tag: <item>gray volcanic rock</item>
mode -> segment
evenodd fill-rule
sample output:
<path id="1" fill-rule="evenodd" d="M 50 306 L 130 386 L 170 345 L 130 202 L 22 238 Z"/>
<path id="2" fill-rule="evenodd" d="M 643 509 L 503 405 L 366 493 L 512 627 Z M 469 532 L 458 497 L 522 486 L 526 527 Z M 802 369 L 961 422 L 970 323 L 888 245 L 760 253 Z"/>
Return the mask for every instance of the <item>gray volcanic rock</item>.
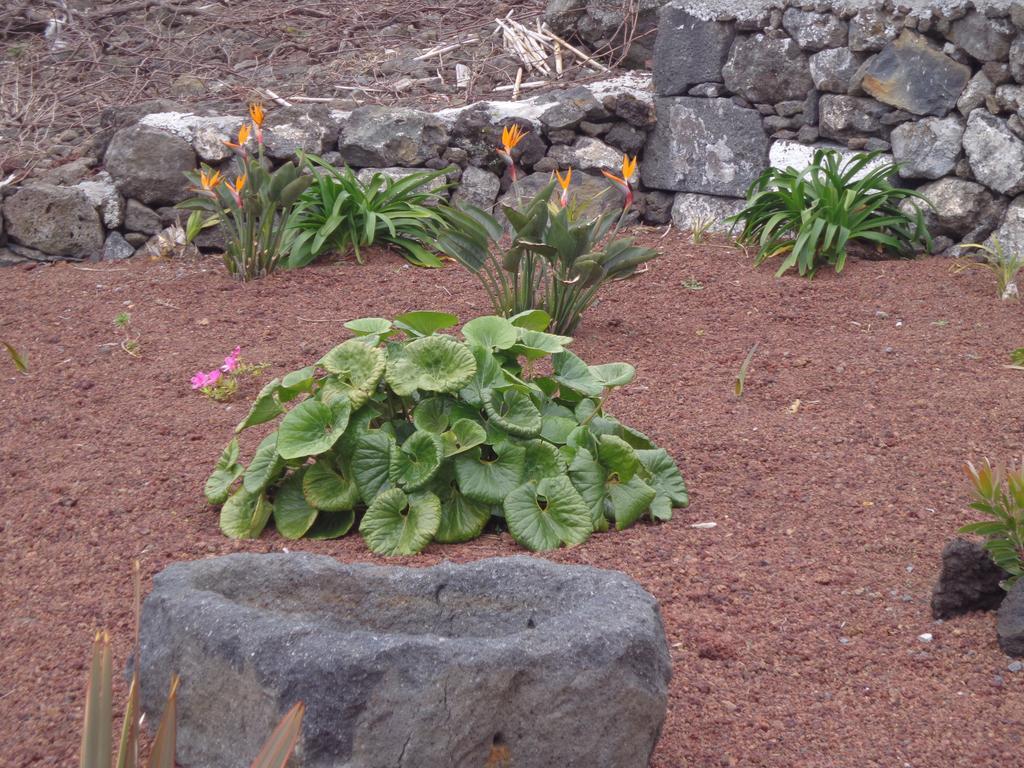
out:
<path id="1" fill-rule="evenodd" d="M 658 121 L 648 141 L 641 170 L 643 183 L 649 188 L 736 197 L 742 197 L 750 183 L 767 167 L 768 139 L 763 129 L 761 115 L 755 110 L 740 107 L 731 100 L 682 97 L 657 100 Z"/>
<path id="2" fill-rule="evenodd" d="M 762 34 L 735 39 L 722 72 L 725 84 L 729 90 L 754 103 L 774 103 L 779 101 L 803 99 L 814 86 L 811 76 L 807 57 L 794 40 L 787 38 L 770 38 Z"/>
<path id="3" fill-rule="evenodd" d="M 879 9 L 866 8 L 860 11 L 851 19 L 849 29 L 849 44 L 851 49 L 855 51 L 879 51 L 891 40 L 897 37 L 900 31 L 901 25 L 895 22 L 889 14 Z"/>
<path id="4" fill-rule="evenodd" d="M 344 163 L 356 167 L 416 167 L 440 156 L 448 143 L 448 130 L 440 119 L 432 114 L 408 108 L 369 105 L 354 109 L 339 133 L 338 150 Z"/>
<path id="5" fill-rule="evenodd" d="M 897 40 L 890 43 L 876 56 L 867 63 L 861 86 L 865 92 L 882 102 L 918 115 L 945 116 L 955 105 L 971 76 L 971 68 L 955 61 L 930 43 L 924 36 L 906 30 Z"/>
<path id="6" fill-rule="evenodd" d="M 493 209 L 496 200 L 500 191 L 500 179 L 494 174 L 472 166 L 467 166 L 462 175 L 460 183 L 455 189 L 452 195 L 452 203 L 475 206 L 489 212 Z"/>
<path id="7" fill-rule="evenodd" d="M 905 178 L 917 178 L 936 179 L 953 172 L 961 154 L 961 141 L 965 128 L 964 120 L 955 115 L 944 118 L 928 118 L 915 122 L 904 123 L 893 129 L 891 136 L 893 155 L 900 165 L 899 174 Z"/>
<path id="8" fill-rule="evenodd" d="M 1024 656 L 1024 579 L 1020 579 L 1011 589 L 998 609 L 997 622 L 997 635 L 999 644 L 1004 653 L 1011 656 Z"/>
<path id="9" fill-rule="evenodd" d="M 667 96 L 685 94 L 692 85 L 722 81 L 722 68 L 726 61 L 735 36 L 735 28 L 733 24 L 698 18 L 689 12 L 687 0 L 676 0 L 662 8 L 659 17 L 658 32 L 654 47 L 653 85 L 656 93 Z"/>
<path id="10" fill-rule="evenodd" d="M 964 17 L 953 22 L 949 38 L 971 56 L 981 61 L 1007 61 L 1010 47 L 1016 35 L 1016 31 L 1010 20 L 1003 18 L 988 18 L 982 13 L 973 10 Z"/>
<path id="11" fill-rule="evenodd" d="M 519 768 L 642 768 L 647 765 L 665 716 L 671 660 L 655 600 L 624 574 L 526 557 L 488 559 L 465 565 L 443 564 L 428 568 L 342 564 L 326 556 L 296 554 L 238 554 L 173 565 L 157 575 L 142 612 L 140 653 L 143 709 L 156 722 L 171 674 L 182 676 L 178 696 L 178 761 L 186 768 L 247 766 L 276 722 L 298 700 L 307 706 L 299 746 L 291 764 L 297 768 L 477 768 L 503 760 Z"/>
<path id="12" fill-rule="evenodd" d="M 946 177 L 923 185 L 916 190 L 932 203 L 930 207 L 917 201 L 930 233 L 934 236 L 947 236 L 958 242 L 982 242 L 999 225 L 1003 218 L 1007 205 L 982 185 L 974 182 L 954 177 Z M 910 199 L 900 205 L 909 214 L 914 214 Z"/>
<path id="13" fill-rule="evenodd" d="M 1006 121 L 981 109 L 975 109 L 969 116 L 963 138 L 963 146 L 975 178 L 990 188 L 1007 195 L 1014 195 L 1024 191 L 1024 143 L 1011 132 Z"/>
<path id="14" fill-rule="evenodd" d="M 78 258 L 99 257 L 104 247 L 104 227 L 96 204 L 84 190 L 71 187 L 61 187 L 48 184 L 34 184 L 20 188 L 5 199 L 3 207 L 7 236 L 17 243 L 53 256 L 66 256 Z"/>
<path id="15" fill-rule="evenodd" d="M 827 48 L 837 48 L 846 45 L 848 37 L 848 24 L 830 13 L 819 13 L 806 11 L 791 7 L 784 12 L 782 22 L 785 30 L 804 50 L 817 51 Z"/>
<path id="16" fill-rule="evenodd" d="M 133 198 L 147 205 L 175 204 L 187 198 L 189 182 L 184 175 L 185 171 L 195 170 L 197 163 L 196 155 L 190 143 L 181 137 L 147 125 L 138 124 L 119 130 L 112 138 L 104 158 L 105 169 L 115 180 L 118 188 L 125 197 Z"/>
<path id="17" fill-rule="evenodd" d="M 820 115 L 819 128 L 821 136 L 834 139 L 843 139 L 882 134 L 884 125 L 879 120 L 891 111 L 890 108 L 872 99 L 859 97 L 831 94 L 822 95 L 819 103 Z"/>
<path id="18" fill-rule="evenodd" d="M 864 55 L 853 52 L 848 46 L 820 51 L 809 57 L 809 66 L 814 85 L 818 90 L 841 94 L 847 94 L 852 79 L 859 68 L 864 62 Z"/>

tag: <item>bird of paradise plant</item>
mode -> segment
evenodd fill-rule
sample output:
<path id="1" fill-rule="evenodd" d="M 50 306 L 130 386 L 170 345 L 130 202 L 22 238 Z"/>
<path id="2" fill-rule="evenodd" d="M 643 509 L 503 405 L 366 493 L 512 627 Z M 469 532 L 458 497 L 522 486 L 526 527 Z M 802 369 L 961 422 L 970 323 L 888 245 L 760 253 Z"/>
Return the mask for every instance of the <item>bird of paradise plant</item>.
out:
<path id="1" fill-rule="evenodd" d="M 501 206 L 511 230 L 511 244 L 506 246 L 504 227 L 494 215 L 473 207 L 440 209 L 449 227 L 437 239 L 438 248 L 477 275 L 486 290 L 496 314 L 508 316 L 534 309 L 543 309 L 549 315 L 551 332 L 571 335 L 605 283 L 637 275 L 639 267 L 660 254 L 655 250 L 634 245 L 633 239 L 616 237 L 633 199 L 631 180 L 636 172 L 637 158 L 623 157 L 621 177 L 605 171 L 605 175 L 626 193 L 623 208 L 593 217 L 581 217 L 570 203 L 571 170 L 554 172 L 552 181 L 523 206 Z M 561 188 L 557 204 L 551 200 L 556 185 Z"/>
<path id="2" fill-rule="evenodd" d="M 497 154 L 509 165 L 511 178 L 513 182 L 517 181 L 517 169 L 512 154 L 513 150 L 529 132 L 524 130 L 519 124 L 514 124 L 503 127 L 501 141 L 501 147 L 497 148 Z"/>
<path id="3" fill-rule="evenodd" d="M 203 164 L 199 171 L 186 173 L 197 195 L 177 206 L 192 211 L 186 232 L 190 241 L 206 226 L 216 225 L 224 228 L 226 244 L 224 262 L 229 272 L 245 281 L 272 273 L 288 250 L 288 239 L 294 234 L 286 226 L 293 209 L 303 191 L 310 185 L 312 178 L 301 173 L 300 166 L 292 160 L 274 171 L 268 171 L 264 162 L 264 142 L 263 127 L 265 112 L 258 103 L 249 106 L 249 121 L 240 126 L 235 141 L 224 140 L 224 144 L 234 150 L 239 171 L 233 181 L 228 181 L 221 172 Z M 249 153 L 249 143 L 255 135 L 256 153 Z"/>

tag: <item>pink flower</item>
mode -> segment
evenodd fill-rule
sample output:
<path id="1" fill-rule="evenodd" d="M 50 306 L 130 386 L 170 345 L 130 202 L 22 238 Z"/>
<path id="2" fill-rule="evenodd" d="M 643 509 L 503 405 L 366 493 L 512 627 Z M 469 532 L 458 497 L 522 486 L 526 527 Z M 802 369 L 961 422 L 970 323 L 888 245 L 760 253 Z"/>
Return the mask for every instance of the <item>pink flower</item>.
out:
<path id="1" fill-rule="evenodd" d="M 210 386 L 216 384 L 222 376 L 221 370 L 218 369 L 211 371 L 207 374 L 207 386 Z"/>
<path id="2" fill-rule="evenodd" d="M 201 371 L 195 373 L 191 379 L 191 386 L 192 390 L 197 390 L 206 385 L 206 374 Z"/>
<path id="3" fill-rule="evenodd" d="M 221 367 L 220 370 L 226 373 L 233 372 L 237 367 L 240 354 L 240 346 L 236 346 L 229 356 L 224 359 L 224 363 Z"/>

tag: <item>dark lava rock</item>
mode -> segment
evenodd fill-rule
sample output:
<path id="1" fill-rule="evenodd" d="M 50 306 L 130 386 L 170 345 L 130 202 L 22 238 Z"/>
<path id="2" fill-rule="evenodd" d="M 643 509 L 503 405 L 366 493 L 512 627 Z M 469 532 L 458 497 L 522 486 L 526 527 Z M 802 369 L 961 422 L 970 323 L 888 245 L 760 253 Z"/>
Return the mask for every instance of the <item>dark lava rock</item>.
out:
<path id="1" fill-rule="evenodd" d="M 988 553 L 981 544 L 958 538 L 947 544 L 942 553 L 942 569 L 933 591 L 931 604 L 933 617 L 937 619 L 946 619 L 977 610 L 993 610 L 999 607 L 1006 594 L 999 584 L 1007 574 L 994 563 Z"/>
<path id="2" fill-rule="evenodd" d="M 647 766 L 665 717 L 671 664 L 656 601 L 625 574 L 525 557 L 487 559 L 463 566 L 447 563 L 427 568 L 342 564 L 327 556 L 296 554 L 237 554 L 172 565 L 157 576 L 142 613 L 140 650 L 143 710 L 156 722 L 173 672 L 182 676 L 178 696 L 178 761 L 189 768 L 247 766 L 280 717 L 298 700 L 307 706 L 293 767 L 351 766 L 382 768 L 470 768 L 506 764 L 522 768 L 641 768 Z"/>
<path id="3" fill-rule="evenodd" d="M 906 30 L 898 39 L 890 43 L 876 56 L 867 63 L 861 86 L 866 93 L 884 103 L 917 115 L 945 116 L 955 105 L 971 76 L 971 68 L 955 61 L 920 35 Z"/>
<path id="4" fill-rule="evenodd" d="M 1011 589 L 998 609 L 997 626 L 997 634 L 1000 647 L 1008 656 L 1024 656 L 1024 579 L 1020 579 Z"/>

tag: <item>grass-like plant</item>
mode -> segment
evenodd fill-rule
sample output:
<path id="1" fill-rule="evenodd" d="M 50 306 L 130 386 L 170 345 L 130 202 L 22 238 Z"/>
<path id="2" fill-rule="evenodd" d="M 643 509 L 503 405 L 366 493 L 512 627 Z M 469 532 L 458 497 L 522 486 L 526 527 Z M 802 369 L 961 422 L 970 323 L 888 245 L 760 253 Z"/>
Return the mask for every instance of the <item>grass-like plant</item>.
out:
<path id="1" fill-rule="evenodd" d="M 204 165 L 199 172 L 186 173 L 198 195 L 177 205 L 194 212 L 188 223 L 188 233 L 191 238 L 212 220 L 224 230 L 226 242 L 224 262 L 229 272 L 246 281 L 274 272 L 287 250 L 288 222 L 296 202 L 313 179 L 301 173 L 299 164 L 289 161 L 273 171 L 269 171 L 264 156 L 262 125 L 264 116 L 262 108 L 255 104 L 250 106 L 250 123 L 244 123 L 238 133 L 237 142 L 224 141 L 236 154 L 236 162 L 240 170 L 233 181 L 226 180 L 220 172 Z M 255 132 L 256 154 L 249 153 L 250 137 Z"/>
<path id="2" fill-rule="evenodd" d="M 263 438 L 246 468 L 240 462 L 237 438 L 224 450 L 204 489 L 209 503 L 220 506 L 221 531 L 234 538 L 257 538 L 271 519 L 284 538 L 336 538 L 357 527 L 371 550 L 384 555 L 414 554 L 431 542 L 456 543 L 476 538 L 489 525 L 506 527 L 516 540 L 533 551 L 583 543 L 594 531 L 626 528 L 644 516 L 663 521 L 688 501 L 686 486 L 672 457 L 643 434 L 624 425 L 604 411 L 609 395 L 634 379 L 635 369 L 624 362 L 589 366 L 566 348 L 571 338 L 544 332 L 550 317 L 536 309 L 508 319 L 491 315 L 466 322 L 459 337 L 440 332 L 459 323 L 455 316 L 436 312 L 411 312 L 393 319 L 365 318 L 345 324 L 356 336 L 330 350 L 317 362 L 266 385 L 235 433 L 282 417 L 276 429 Z M 550 357 L 550 373 L 531 375 L 536 363 Z"/>
<path id="3" fill-rule="evenodd" d="M 991 272 L 996 279 L 998 296 L 1003 300 L 1019 298 L 1020 292 L 1016 282 L 1017 276 L 1024 267 L 1024 254 L 1005 251 L 998 239 L 993 237 L 991 246 L 980 244 L 963 244 L 960 249 L 968 249 L 969 254 L 957 259 L 953 266 L 953 271 L 960 272 L 973 268 L 985 269 Z"/>
<path id="4" fill-rule="evenodd" d="M 1024 572 L 1024 460 L 1019 466 L 994 467 L 986 460 L 984 465 L 978 468 L 967 462 L 965 469 L 974 491 L 975 501 L 969 506 L 993 519 L 970 524 L 961 528 L 959 532 L 977 534 L 985 537 L 985 546 L 995 563 L 1010 575 L 1000 585 L 1008 591 Z"/>
<path id="5" fill-rule="evenodd" d="M 85 713 L 81 736 L 79 768 L 110 768 L 113 746 L 113 663 L 110 635 L 105 632 L 97 632 L 94 640 L 86 696 Z M 136 768 L 139 764 L 139 731 L 141 720 L 139 693 L 139 650 L 138 635 L 141 586 L 139 563 L 135 560 L 133 567 L 135 622 L 134 664 L 118 747 L 113 764 L 117 768 Z M 284 717 L 269 737 L 250 768 L 285 768 L 298 741 L 305 706 L 299 701 Z M 177 733 L 177 696 L 180 680 L 174 675 L 150 751 L 149 768 L 175 768 Z"/>
<path id="6" fill-rule="evenodd" d="M 0 346 L 3 346 L 15 367 L 20 373 L 28 373 L 28 366 L 25 357 L 12 345 L 0 339 Z"/>
<path id="7" fill-rule="evenodd" d="M 363 264 L 361 249 L 374 244 L 385 243 L 396 249 L 413 265 L 425 267 L 439 267 L 442 263 L 432 251 L 437 228 L 442 222 L 437 208 L 448 185 L 435 183 L 446 171 L 416 171 L 399 179 L 393 179 L 382 173 L 375 173 L 365 185 L 350 168 L 339 169 L 314 155 L 300 155 L 314 181 L 301 196 L 288 224 L 294 235 L 289 247 L 287 267 L 301 267 L 329 252 L 354 253 L 358 263 Z"/>
<path id="8" fill-rule="evenodd" d="M 817 149 L 807 169 L 767 169 L 747 188 L 745 208 L 727 221 L 742 227 L 738 240 L 741 244 L 757 246 L 756 265 L 777 257 L 782 259 L 777 276 L 796 266 L 800 275 L 811 275 L 823 264 L 832 265 L 838 273 L 843 269 L 850 246 L 857 242 L 886 249 L 900 256 L 911 256 L 917 248 L 931 249 L 931 242 L 920 206 L 914 202 L 915 214 L 910 215 L 899 208 L 904 199 L 928 201 L 916 191 L 892 186 L 889 180 L 897 174 L 898 166 L 892 162 L 869 167 L 881 153 L 859 153 L 845 160 L 835 149 Z"/>
<path id="9" fill-rule="evenodd" d="M 448 225 L 437 237 L 437 247 L 477 276 L 489 296 L 494 313 L 509 316 L 532 309 L 543 309 L 551 318 L 551 331 L 558 334 L 572 334 L 604 285 L 611 281 L 633 277 L 639 266 L 659 255 L 656 250 L 635 245 L 633 237 L 615 238 L 622 215 L 620 211 L 607 212 L 592 219 L 577 215 L 578 207 L 569 204 L 564 191 L 560 203 L 550 201 L 555 186 L 553 182 L 543 188 L 520 208 L 501 206 L 511 230 L 508 238 L 500 221 L 488 212 L 469 206 L 463 209 L 449 208 L 441 212 Z"/>

